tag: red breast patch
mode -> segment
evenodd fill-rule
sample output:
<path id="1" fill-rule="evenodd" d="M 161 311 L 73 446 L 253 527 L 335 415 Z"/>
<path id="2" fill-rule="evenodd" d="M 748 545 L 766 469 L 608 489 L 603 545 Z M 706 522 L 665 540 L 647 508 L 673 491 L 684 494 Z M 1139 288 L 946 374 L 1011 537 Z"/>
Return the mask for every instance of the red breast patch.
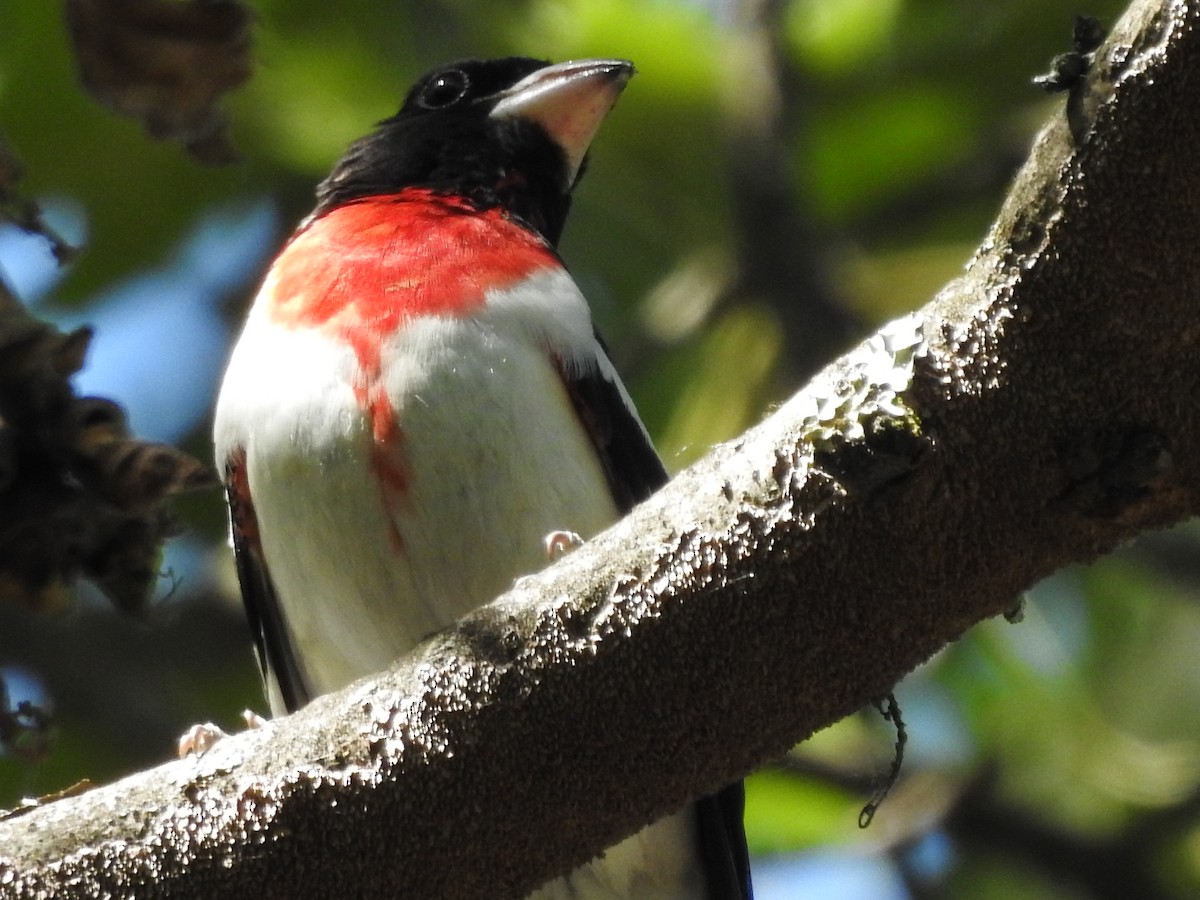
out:
<path id="1" fill-rule="evenodd" d="M 403 435 L 381 382 L 381 344 L 416 316 L 466 316 L 483 306 L 486 291 L 506 289 L 539 270 L 562 265 L 543 239 L 505 216 L 500 210 L 479 211 L 464 200 L 410 188 L 395 194 L 367 198 L 330 211 L 293 237 L 273 264 L 259 302 L 266 301 L 270 320 L 284 327 L 326 329 L 351 346 L 359 362 L 359 378 L 353 386 L 358 402 L 371 424 L 375 445 L 374 462 L 383 493 L 394 500 L 403 493 L 407 478 L 402 451 Z"/>
<path id="2" fill-rule="evenodd" d="M 479 211 L 463 200 L 411 188 L 396 194 L 369 198 L 330 211 L 294 237 L 273 265 L 272 318 L 280 324 L 298 326 L 333 326 L 346 331 L 369 324 L 376 333 L 389 333 L 413 315 L 466 315 L 483 303 L 484 291 L 512 285 L 538 269 L 561 265 L 543 240 L 496 209 Z"/>
<path id="3" fill-rule="evenodd" d="M 268 277 L 270 317 L 284 327 L 329 328 L 352 345 L 366 373 L 378 372 L 380 341 L 396 332 L 408 318 L 425 315 L 457 316 L 470 314 L 483 305 L 485 291 L 509 287 L 540 269 L 562 265 L 542 239 L 495 209 L 479 212 L 464 200 L 435 194 L 427 190 L 409 189 L 396 194 L 370 198 L 328 212 L 294 237 L 278 257 Z"/>

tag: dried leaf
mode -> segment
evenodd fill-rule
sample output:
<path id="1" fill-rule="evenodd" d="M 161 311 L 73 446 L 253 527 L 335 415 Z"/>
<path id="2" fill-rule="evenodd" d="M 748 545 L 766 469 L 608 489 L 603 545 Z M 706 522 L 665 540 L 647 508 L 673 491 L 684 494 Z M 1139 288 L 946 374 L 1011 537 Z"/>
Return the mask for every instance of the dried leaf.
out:
<path id="1" fill-rule="evenodd" d="M 135 611 L 145 604 L 157 579 L 161 542 L 175 530 L 163 503 L 176 492 L 216 485 L 216 479 L 201 463 L 174 448 L 130 437 L 123 410 L 109 399 L 75 396 L 68 379 L 82 365 L 91 333 L 86 328 L 67 334 L 29 316 L 10 294 L 0 298 L 0 511 L 0 601 L 37 609 L 53 609 L 65 603 L 77 578 L 88 577 L 119 607 Z"/>
<path id="2" fill-rule="evenodd" d="M 215 165 L 231 162 L 236 157 L 226 131 L 227 119 L 218 105 L 223 95 L 244 83 L 251 75 L 250 40 L 251 11 L 236 0 L 67 0 L 66 12 L 82 83 L 91 94 L 117 113 L 139 119 L 154 138 L 182 142 L 199 161 Z"/>

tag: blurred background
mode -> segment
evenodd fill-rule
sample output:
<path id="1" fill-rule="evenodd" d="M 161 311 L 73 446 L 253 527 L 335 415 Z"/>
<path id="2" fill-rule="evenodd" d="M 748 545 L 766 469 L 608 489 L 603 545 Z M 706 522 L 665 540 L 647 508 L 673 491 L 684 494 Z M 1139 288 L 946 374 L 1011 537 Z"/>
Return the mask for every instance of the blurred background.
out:
<path id="1" fill-rule="evenodd" d="M 121 400 L 137 433 L 209 458 L 209 416 L 225 357 L 267 259 L 311 204 L 312 189 L 348 142 L 394 111 L 409 84 L 428 67 L 465 55 L 628 56 L 639 72 L 602 130 L 561 246 L 666 461 L 676 470 L 753 423 L 824 363 L 883 321 L 924 304 L 973 253 L 1040 124 L 1063 109 L 1030 83 L 1069 47 L 1075 5 L 1059 0 L 535 0 L 504 2 L 350 0 L 253 0 L 254 76 L 227 100 L 238 163 L 203 168 L 175 145 L 150 141 L 136 122 L 116 117 L 81 92 L 60 6 L 40 0 L 9 0 L 0 7 L 0 132 L 27 169 L 22 189 L 40 203 L 52 225 L 86 251 L 59 269 L 43 240 L 0 225 L 0 273 L 27 305 L 64 328 L 87 322 L 98 330 L 78 390 Z M 888 769 L 895 733 L 871 710 L 837 724 L 749 780 L 747 822 L 759 898 L 1167 898 L 1200 896 L 1200 605 L 1196 527 L 1146 538 L 1091 567 L 1061 572 L 1029 592 L 1022 623 L 991 622 L 975 629 L 897 686 L 910 740 L 900 782 L 867 830 L 858 829 L 859 810 Z M 177 736 L 196 720 L 237 728 L 243 707 L 265 710 L 225 542 L 223 500 L 215 489 L 174 504 L 187 530 L 167 546 L 158 589 L 143 615 L 120 613 L 86 586 L 66 611 L 34 614 L 0 606 L 0 674 L 13 702 L 31 700 L 54 714 L 48 733 L 0 753 L 0 808 L 89 779 L 100 783 L 171 757 Z M 1111 25 L 1121 4 L 1097 0 L 1088 11 Z"/>

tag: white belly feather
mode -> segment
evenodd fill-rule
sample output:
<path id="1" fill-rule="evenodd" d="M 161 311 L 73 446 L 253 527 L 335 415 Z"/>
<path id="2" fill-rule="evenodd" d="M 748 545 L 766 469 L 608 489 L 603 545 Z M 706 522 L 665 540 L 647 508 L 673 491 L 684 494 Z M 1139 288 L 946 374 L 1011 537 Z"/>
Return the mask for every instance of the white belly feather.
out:
<path id="1" fill-rule="evenodd" d="M 270 330 L 277 393 L 262 399 L 249 440 L 242 441 L 265 557 L 311 688 L 321 694 L 385 667 L 417 642 L 505 590 L 514 578 L 545 566 L 544 536 L 557 528 L 591 536 L 617 516 L 605 478 L 550 360 L 469 320 L 422 319 L 411 324 L 396 340 L 405 364 L 384 368 L 383 377 L 398 414 L 409 477 L 402 501 L 391 510 L 371 461 L 371 422 L 360 408 L 346 375 L 356 364 L 350 349 L 312 332 Z M 389 515 L 403 542 L 395 546 Z"/>
<path id="2" fill-rule="evenodd" d="M 236 446 L 242 446 L 266 560 L 297 653 L 314 693 L 328 692 L 387 666 L 419 641 L 502 592 L 518 577 L 546 566 L 543 538 L 553 530 L 571 530 L 588 538 L 615 520 L 618 512 L 589 438 L 579 423 L 546 345 L 554 346 L 568 368 L 599 359 L 608 376 L 616 378 L 594 341 L 584 301 L 566 274 L 555 272 L 493 301 L 475 318 L 413 319 L 383 352 L 382 382 L 397 414 L 409 476 L 402 503 L 389 505 L 370 461 L 373 430 L 353 390 L 359 363 L 347 344 L 310 329 L 289 330 L 267 322 L 264 310 L 255 309 L 235 350 L 218 405 L 215 432 L 219 462 Z M 541 888 L 536 898 L 689 897 L 700 895 L 690 810 L 652 825 L 608 852 L 605 857 Z M 577 308 L 566 332 L 550 335 L 539 333 L 547 321 L 561 321 L 562 306 Z M 559 317 L 546 317 L 538 306 L 558 304 Z M 403 543 L 396 546 L 392 523 Z"/>

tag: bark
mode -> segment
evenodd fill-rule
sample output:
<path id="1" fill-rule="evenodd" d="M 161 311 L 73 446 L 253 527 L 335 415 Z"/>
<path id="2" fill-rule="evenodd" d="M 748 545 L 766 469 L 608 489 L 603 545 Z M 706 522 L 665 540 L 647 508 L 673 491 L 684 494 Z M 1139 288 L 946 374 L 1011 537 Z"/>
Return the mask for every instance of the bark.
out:
<path id="1" fill-rule="evenodd" d="M 926 308 L 893 324 L 821 373 L 810 386 L 743 438 L 718 448 L 611 530 L 422 647 L 386 674 L 353 686 L 261 731 L 230 739 L 200 759 L 177 762 L 0 821 L 0 897 L 58 896 L 516 896 L 694 796 L 734 779 L 872 699 L 971 625 L 1010 607 L 1021 591 L 1061 565 L 1093 559 L 1134 534 L 1191 516 L 1200 487 L 1200 353 L 1200 9 L 1185 2 L 1137 2 L 1115 29 L 1088 76 L 1044 130 L 988 238 L 963 275 Z"/>

